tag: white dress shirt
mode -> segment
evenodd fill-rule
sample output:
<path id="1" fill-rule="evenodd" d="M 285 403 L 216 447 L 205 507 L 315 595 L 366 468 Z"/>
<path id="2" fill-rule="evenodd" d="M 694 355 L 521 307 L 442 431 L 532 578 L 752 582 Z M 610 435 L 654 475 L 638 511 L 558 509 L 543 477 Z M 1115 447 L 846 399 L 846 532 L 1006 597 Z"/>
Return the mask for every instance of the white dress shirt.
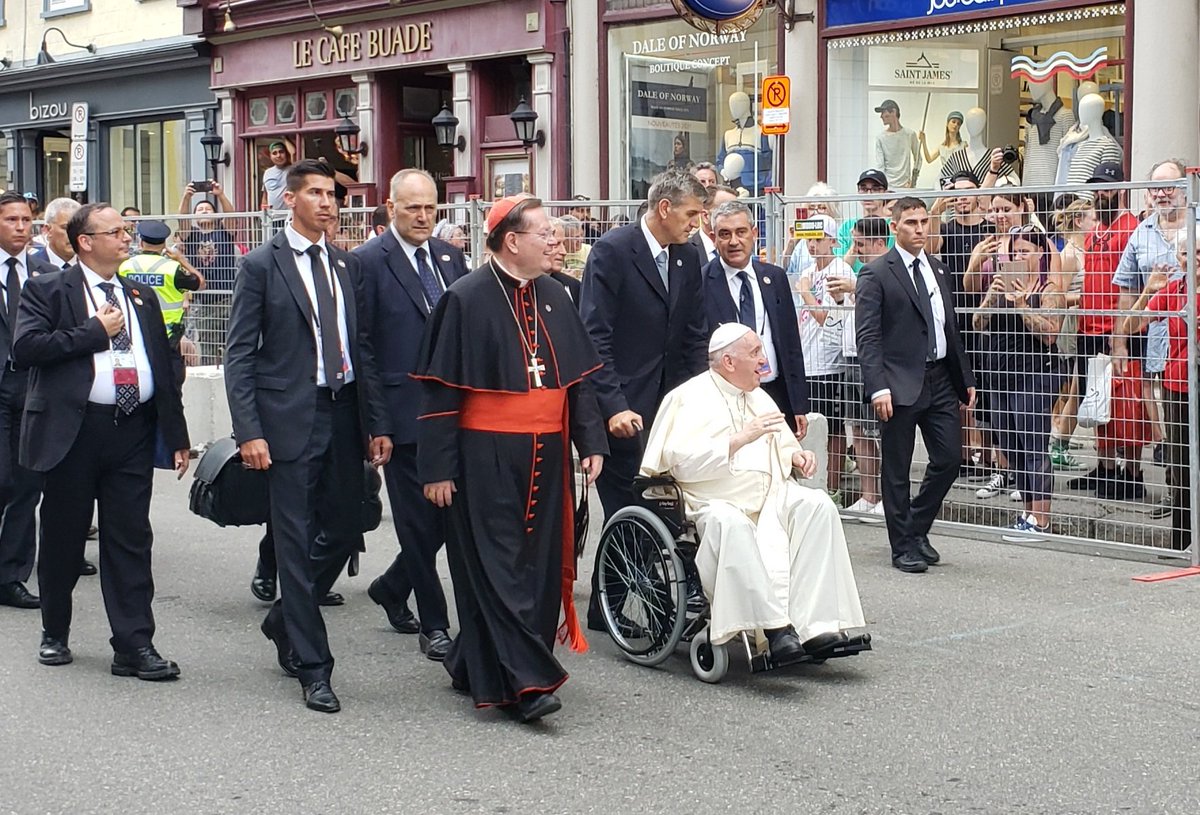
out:
<path id="1" fill-rule="evenodd" d="M 404 252 L 412 268 L 419 278 L 419 269 L 416 257 L 416 253 L 420 248 L 425 250 L 427 262 L 432 270 L 444 293 L 447 287 L 444 276 L 438 266 L 437 261 L 427 241 L 418 246 L 410 243 L 400 236 L 394 225 L 390 224 L 389 228 Z M 426 296 L 426 305 L 432 310 L 433 306 Z"/>
<path id="2" fill-rule="evenodd" d="M 124 316 L 127 330 L 130 336 L 138 377 L 139 403 L 144 404 L 153 398 L 155 385 L 152 370 L 133 297 L 115 276 L 110 280 L 106 280 L 81 262 L 79 266 L 83 273 L 86 289 L 84 300 L 88 317 L 95 316 L 97 308 L 107 302 L 107 297 L 101 285 L 110 283 L 114 286 L 113 293 Z M 115 388 L 111 344 L 113 340 L 109 337 L 110 348 L 93 354 L 94 376 L 88 402 L 115 406 L 117 401 Z M 150 289 L 146 289 L 143 296 L 153 297 L 158 296 Z"/>
<path id="3" fill-rule="evenodd" d="M 7 291 L 8 259 L 14 256 L 17 260 L 17 271 L 20 284 L 23 289 L 29 278 L 27 249 L 15 255 L 11 255 L 0 247 L 0 287 L 4 292 L 3 307 L 7 309 L 9 293 Z M 10 326 L 10 332 L 15 332 L 15 326 Z"/>
<path id="4" fill-rule="evenodd" d="M 722 258 L 721 262 L 736 312 L 740 301 L 742 281 L 737 275 L 743 271 L 747 273 L 753 298 L 756 324 L 753 329 L 762 341 L 764 353 L 771 371 L 759 381 L 764 384 L 775 380 L 779 375 L 777 356 L 771 333 L 770 322 L 767 317 L 758 279 L 752 265 L 744 269 L 732 268 Z"/>
<path id="5" fill-rule="evenodd" d="M 657 259 L 662 252 L 667 252 L 667 276 L 669 280 L 670 263 L 669 248 L 661 245 L 654 236 L 647 224 L 647 216 L 643 215 L 640 221 L 640 225 L 642 233 L 648 245 L 652 260 L 656 265 L 657 270 Z"/>
<path id="6" fill-rule="evenodd" d="M 704 262 L 700 265 L 705 266 L 713 260 L 717 258 L 715 244 L 710 238 L 703 228 L 697 231 L 703 247 L 704 255 Z"/>
<path id="7" fill-rule="evenodd" d="M 947 351 L 947 342 L 945 328 L 946 316 L 944 302 L 940 294 L 940 283 L 923 248 L 919 256 L 922 274 L 930 299 L 935 329 L 935 358 L 941 361 L 945 358 Z M 911 280 L 912 280 L 912 264 L 916 257 L 902 248 L 898 244 L 894 247 L 899 255 Z M 891 388 L 884 388 L 872 394 L 872 400 L 882 395 L 891 393 Z"/>
<path id="8" fill-rule="evenodd" d="M 296 266 L 310 302 L 312 317 L 312 326 L 316 348 L 316 383 L 318 387 L 328 387 L 319 324 L 319 314 L 311 260 L 306 250 L 314 244 L 298 232 L 289 223 L 284 230 L 289 244 L 293 251 Z M 346 319 L 346 300 L 339 278 L 333 265 L 332 265 L 323 234 L 317 242 L 326 271 L 332 283 L 338 314 L 338 331 L 342 341 L 343 363 L 346 369 L 343 381 L 346 385 L 354 381 L 350 341 Z"/>
<path id="9" fill-rule="evenodd" d="M 55 269 L 61 270 L 73 262 L 59 257 L 48 245 L 45 247 L 47 262 L 55 267 Z"/>

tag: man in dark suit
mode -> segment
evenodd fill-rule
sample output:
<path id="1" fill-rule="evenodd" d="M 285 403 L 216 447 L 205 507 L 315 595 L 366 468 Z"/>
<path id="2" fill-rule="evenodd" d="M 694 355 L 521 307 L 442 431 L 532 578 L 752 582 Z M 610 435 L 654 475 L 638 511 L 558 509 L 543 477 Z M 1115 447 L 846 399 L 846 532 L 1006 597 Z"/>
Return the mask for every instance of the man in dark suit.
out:
<path id="1" fill-rule="evenodd" d="M 225 381 L 235 436 L 244 465 L 267 472 L 281 596 L 268 613 L 260 629 L 275 644 L 280 668 L 299 679 L 308 708 L 331 713 L 341 709 L 330 683 L 333 661 L 319 604 L 345 566 L 360 536 L 358 507 L 362 499 L 364 457 L 377 467 L 387 463 L 392 449 L 391 434 L 365 318 L 366 303 L 358 259 L 325 242 L 325 233 L 336 212 L 334 170 L 322 161 L 302 160 L 288 168 L 284 198 L 293 218 L 271 241 L 246 255 L 236 281 L 227 332 Z"/>
<path id="2" fill-rule="evenodd" d="M 11 348 L 21 290 L 31 277 L 56 270 L 50 266 L 33 258 L 28 250 L 32 234 L 32 212 L 28 200 L 18 192 L 0 193 L 0 285 L 3 289 L 3 298 L 0 302 L 0 604 L 25 609 L 39 608 L 39 600 L 25 585 L 32 573 L 36 551 L 35 512 L 41 493 L 41 476 L 18 463 L 20 429 L 28 385 L 28 371 L 13 364 Z"/>
<path id="3" fill-rule="evenodd" d="M 708 213 L 719 257 L 704 268 L 704 294 L 708 325 L 713 329 L 724 323 L 742 323 L 759 335 L 770 370 L 760 379 L 760 386 L 774 401 L 799 439 L 806 434 L 809 396 L 797 319 L 785 271 L 779 267 L 757 260 L 758 232 L 753 211 L 745 204 L 733 198 Z"/>
<path id="4" fill-rule="evenodd" d="M 417 418 L 420 411 L 420 383 L 412 378 L 428 317 L 448 286 L 467 272 L 464 254 L 450 244 L 430 236 L 437 221 L 437 188 L 433 177 L 421 169 L 404 169 L 392 176 L 387 205 L 391 221 L 386 231 L 354 251 L 362 267 L 366 294 L 365 321 L 378 362 L 387 412 L 392 421 L 394 448 L 384 472 L 400 552 L 387 570 L 370 584 L 368 595 L 383 608 L 393 628 L 402 633 L 420 633 L 419 646 L 430 660 L 442 661 L 451 646 L 447 605 L 435 562 L 445 539 L 444 513 L 425 498 L 417 473 Z M 406 604 L 410 593 L 415 594 L 420 618 L 419 623 Z"/>
<path id="5" fill-rule="evenodd" d="M 716 247 L 711 219 L 712 214 L 719 205 L 738 199 L 737 192 L 730 187 L 722 185 L 718 185 L 709 189 L 709 197 L 706 203 L 705 212 L 702 216 L 699 228 L 689 238 L 688 243 L 694 247 L 698 254 L 702 271 L 710 263 L 718 258 L 718 252 Z"/>
<path id="6" fill-rule="evenodd" d="M 43 628 L 39 659 L 45 665 L 63 665 L 73 661 L 68 642 L 72 613 L 72 597 L 95 504 L 104 522 L 100 533 L 101 587 L 112 632 L 112 674 L 150 680 L 173 679 L 179 675 L 178 665 L 159 656 L 153 644 L 151 549 L 153 537 L 149 516 L 157 439 L 173 454 L 174 467 L 181 478 L 189 466 L 189 444 L 179 386 L 155 293 L 117 276 L 118 267 L 128 256 L 131 239 L 118 212 L 107 204 L 87 204 L 77 211 L 66 228 L 78 262 L 68 270 L 30 277 L 22 293 L 12 354 L 18 366 L 31 367 L 20 445 L 21 464 L 45 475 L 41 513 L 42 539 L 38 568 Z"/>
<path id="7" fill-rule="evenodd" d="M 706 368 L 707 335 L 700 265 L 697 253 L 687 242 L 703 211 L 708 192 L 691 174 L 671 170 L 657 177 L 649 190 L 646 214 L 634 223 L 611 230 L 593 245 L 585 270 L 581 292 L 581 316 L 604 366 L 591 378 L 609 434 L 610 455 L 596 484 L 606 517 L 634 502 L 632 482 L 639 469 L 642 445 L 637 436 L 641 430 L 649 431 L 662 398 L 670 390 Z M 588 618 L 588 627 L 602 631 L 595 572 Z"/>
<path id="8" fill-rule="evenodd" d="M 857 342 L 865 399 L 871 402 L 880 420 L 882 496 L 894 567 L 906 572 L 923 572 L 941 559 L 927 537 L 944 498 L 957 475 L 961 426 L 959 402 L 974 406 L 975 383 L 954 318 L 953 286 L 947 266 L 924 251 L 930 218 L 921 199 L 901 198 L 892 208 L 891 227 L 896 247 L 861 270 L 856 287 Z M 917 426 L 930 456 L 917 497 L 910 496 L 909 476 Z"/>

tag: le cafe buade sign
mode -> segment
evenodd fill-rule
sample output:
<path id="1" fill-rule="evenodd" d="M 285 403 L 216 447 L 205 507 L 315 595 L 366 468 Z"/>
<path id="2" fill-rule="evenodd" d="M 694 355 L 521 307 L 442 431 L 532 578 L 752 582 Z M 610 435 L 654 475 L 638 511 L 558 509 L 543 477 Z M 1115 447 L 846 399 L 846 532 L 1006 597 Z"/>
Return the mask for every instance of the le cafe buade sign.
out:
<path id="1" fill-rule="evenodd" d="M 292 42 L 293 68 L 308 68 L 317 65 L 326 65 L 358 62 L 364 59 L 386 59 L 397 56 L 430 51 L 433 47 L 433 25 L 431 21 L 388 25 L 361 31 L 348 31 L 338 35 L 326 33 L 315 36 L 298 38 Z"/>

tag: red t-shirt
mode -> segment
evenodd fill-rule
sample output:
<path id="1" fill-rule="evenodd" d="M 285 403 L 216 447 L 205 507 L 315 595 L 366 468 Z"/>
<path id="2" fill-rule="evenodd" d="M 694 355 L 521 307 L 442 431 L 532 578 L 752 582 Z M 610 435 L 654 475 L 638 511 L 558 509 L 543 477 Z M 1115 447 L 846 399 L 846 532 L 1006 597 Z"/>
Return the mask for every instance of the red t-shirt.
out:
<path id="1" fill-rule="evenodd" d="M 1147 305 L 1147 311 L 1163 314 L 1167 325 L 1169 343 L 1167 360 L 1163 374 L 1163 387 L 1177 393 L 1188 393 L 1188 363 L 1187 332 L 1185 314 L 1187 290 L 1187 279 L 1179 279 L 1171 282 L 1151 298 Z M 1200 338 L 1200 329 L 1196 334 Z"/>
<path id="2" fill-rule="evenodd" d="M 1083 279 L 1080 310 L 1105 310 L 1112 311 L 1118 309 L 1120 290 L 1111 282 L 1131 235 L 1139 224 L 1138 219 L 1126 210 L 1107 228 L 1097 225 L 1085 240 L 1085 273 Z M 1087 335 L 1109 335 L 1113 332 L 1114 318 L 1110 315 L 1091 315 L 1081 313 L 1078 318 L 1079 333 Z"/>

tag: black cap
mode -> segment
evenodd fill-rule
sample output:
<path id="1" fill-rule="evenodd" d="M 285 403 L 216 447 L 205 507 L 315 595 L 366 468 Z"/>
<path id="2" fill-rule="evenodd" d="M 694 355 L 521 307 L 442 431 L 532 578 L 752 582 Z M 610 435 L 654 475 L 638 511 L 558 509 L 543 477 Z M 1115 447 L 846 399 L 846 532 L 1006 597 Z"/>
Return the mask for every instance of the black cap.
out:
<path id="1" fill-rule="evenodd" d="M 978 187 L 979 185 L 979 180 L 971 170 L 959 170 L 946 180 L 946 185 L 951 185 L 960 180 L 969 180 Z"/>
<path id="2" fill-rule="evenodd" d="M 897 103 L 891 99 L 885 99 L 879 106 L 874 108 L 875 112 L 879 113 L 890 110 L 894 111 L 899 115 L 900 109 Z"/>
<path id="3" fill-rule="evenodd" d="M 136 225 L 138 234 L 143 242 L 156 245 L 165 243 L 171 234 L 171 230 L 164 222 L 157 220 L 139 221 Z"/>
<path id="4" fill-rule="evenodd" d="M 856 184 L 860 185 L 867 181 L 871 181 L 879 185 L 886 191 L 889 187 L 887 177 L 881 170 L 871 168 L 866 170 L 861 173 Z"/>
<path id="5" fill-rule="evenodd" d="M 1088 183 L 1105 183 L 1124 182 L 1125 180 L 1122 165 L 1117 162 L 1108 161 L 1099 163 L 1094 169 Z"/>

